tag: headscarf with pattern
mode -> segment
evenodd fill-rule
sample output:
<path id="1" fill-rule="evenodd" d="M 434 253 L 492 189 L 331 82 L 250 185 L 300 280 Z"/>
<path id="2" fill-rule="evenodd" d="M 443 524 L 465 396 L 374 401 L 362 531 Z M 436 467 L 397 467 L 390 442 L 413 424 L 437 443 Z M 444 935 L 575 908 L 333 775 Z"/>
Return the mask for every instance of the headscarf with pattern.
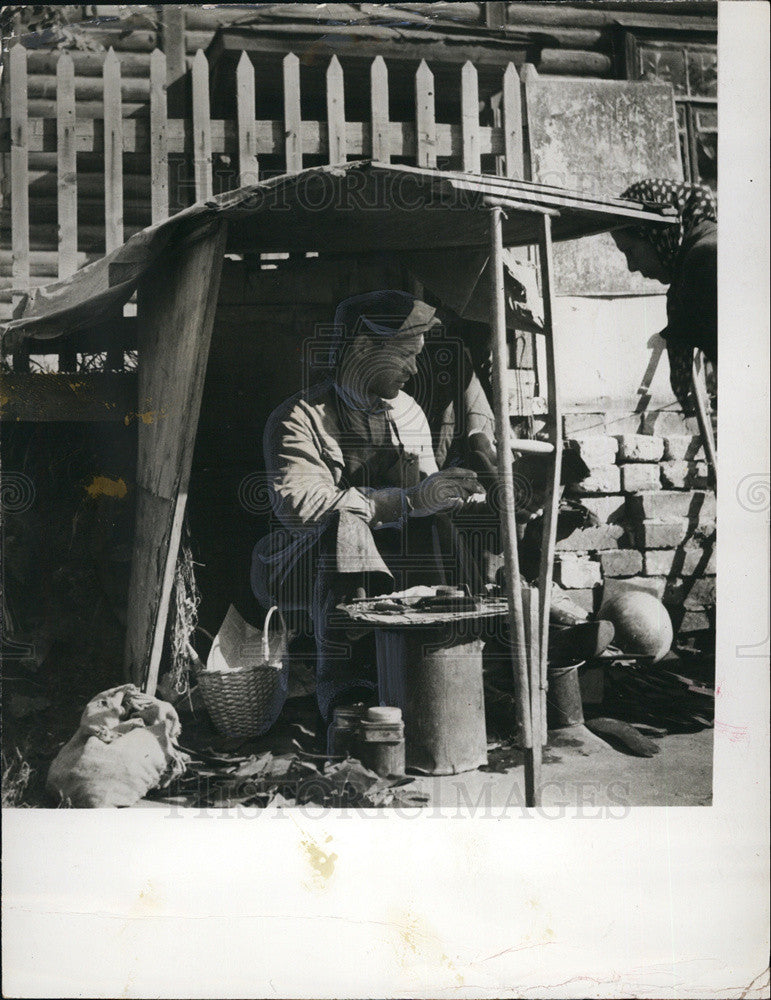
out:
<path id="1" fill-rule="evenodd" d="M 682 248 L 695 226 L 703 220 L 717 221 L 717 209 L 713 193 L 708 187 L 677 182 L 665 179 L 646 179 L 632 184 L 620 196 L 659 208 L 663 206 L 673 206 L 677 213 L 677 224 L 665 227 L 638 225 L 630 228 L 633 233 L 649 242 L 654 247 L 671 283 L 675 276 Z M 693 348 L 688 344 L 667 340 L 667 350 L 670 367 L 670 380 L 673 390 L 685 413 L 692 413 L 693 405 L 690 397 L 692 381 Z"/>
<path id="2" fill-rule="evenodd" d="M 664 206 L 673 207 L 677 213 L 677 224 L 665 227 L 640 225 L 631 227 L 631 231 L 651 243 L 672 280 L 681 248 L 695 225 L 702 220 L 717 221 L 717 209 L 713 193 L 707 186 L 676 182 L 666 179 L 646 179 L 632 184 L 622 193 L 621 197 L 659 208 Z"/>

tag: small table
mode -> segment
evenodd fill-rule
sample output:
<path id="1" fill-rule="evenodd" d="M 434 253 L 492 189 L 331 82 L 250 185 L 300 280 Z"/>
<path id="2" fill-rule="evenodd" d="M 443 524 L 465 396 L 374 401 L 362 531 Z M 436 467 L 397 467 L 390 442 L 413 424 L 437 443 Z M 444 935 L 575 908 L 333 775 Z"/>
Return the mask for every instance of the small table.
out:
<path id="1" fill-rule="evenodd" d="M 487 763 L 482 664 L 483 642 L 480 635 L 484 627 L 506 619 L 507 601 L 498 599 L 479 599 L 472 608 L 443 612 L 406 606 L 401 610 L 377 612 L 378 600 L 374 598 L 337 607 L 347 624 L 372 626 L 376 633 L 379 698 L 382 704 L 400 707 L 404 717 L 407 768 L 431 775 L 454 774 L 475 769 Z"/>

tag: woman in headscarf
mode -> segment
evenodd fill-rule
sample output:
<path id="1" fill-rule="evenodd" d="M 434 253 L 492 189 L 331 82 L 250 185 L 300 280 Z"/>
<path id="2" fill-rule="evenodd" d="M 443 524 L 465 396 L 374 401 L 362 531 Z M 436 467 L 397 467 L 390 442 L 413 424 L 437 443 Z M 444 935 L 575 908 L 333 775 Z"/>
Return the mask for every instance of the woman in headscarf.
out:
<path id="1" fill-rule="evenodd" d="M 633 184 L 622 193 L 621 197 L 658 207 L 673 207 L 677 213 L 677 224 L 666 227 L 643 225 L 617 230 L 612 234 L 616 244 L 626 257 L 629 270 L 669 286 L 667 297 L 667 327 L 660 333 L 666 342 L 670 365 L 670 380 L 676 396 L 687 413 L 692 410 L 688 398 L 692 382 L 693 349 L 699 348 L 714 366 L 717 362 L 717 211 L 713 194 L 708 187 L 658 179 L 648 179 Z"/>

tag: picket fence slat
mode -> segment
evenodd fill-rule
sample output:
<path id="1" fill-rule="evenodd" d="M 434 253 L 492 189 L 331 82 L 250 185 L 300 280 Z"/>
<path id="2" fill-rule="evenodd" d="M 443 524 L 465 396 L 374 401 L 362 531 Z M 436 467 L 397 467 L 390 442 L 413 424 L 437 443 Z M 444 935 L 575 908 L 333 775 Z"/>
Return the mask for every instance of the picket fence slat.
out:
<path id="1" fill-rule="evenodd" d="M 326 74 L 327 98 L 328 145 L 328 163 L 333 164 L 345 162 L 346 158 L 346 127 L 344 103 L 344 80 L 342 67 L 337 57 L 333 55 Z"/>
<path id="2" fill-rule="evenodd" d="M 416 151 L 417 165 L 421 167 L 435 167 L 437 158 L 436 147 L 436 133 L 434 87 L 434 76 L 424 59 L 422 60 L 416 74 Z"/>
<path id="3" fill-rule="evenodd" d="M 387 66 L 383 58 L 379 56 L 372 61 L 370 76 L 371 108 L 371 155 L 373 160 L 384 163 L 390 163 L 389 91 Z"/>
<path id="4" fill-rule="evenodd" d="M 302 139 L 299 58 L 290 52 L 283 60 L 284 112 L 285 161 L 287 173 L 296 173 L 302 170 Z"/>
<path id="5" fill-rule="evenodd" d="M 504 167 L 506 175 L 515 179 L 524 179 L 524 158 L 522 120 L 522 109 L 520 79 L 514 64 L 509 64 L 504 73 L 502 95 L 502 110 L 505 154 L 504 159 Z"/>
<path id="6" fill-rule="evenodd" d="M 105 166 L 105 249 L 108 254 L 122 244 L 124 237 L 123 214 L 123 139 L 122 135 L 123 125 L 121 102 L 120 63 L 112 47 L 105 58 L 103 78 L 104 96 L 104 144 Z"/>
<path id="7" fill-rule="evenodd" d="M 462 167 L 465 172 L 479 173 L 481 169 L 481 156 L 479 110 L 479 94 L 477 70 L 471 62 L 467 61 L 462 67 L 461 80 L 461 125 L 463 141 L 463 150 Z"/>
<path id="8" fill-rule="evenodd" d="M 212 165 L 212 148 L 208 61 L 200 48 L 194 58 L 192 73 L 193 156 L 194 161 L 195 195 L 197 201 L 208 200 L 213 196 Z"/>
<path id="9" fill-rule="evenodd" d="M 58 278 L 67 278 L 77 270 L 77 173 L 75 141 L 74 137 L 76 114 L 74 75 L 74 64 L 70 54 L 64 51 L 59 58 L 56 74 L 57 86 L 57 212 L 59 227 L 58 252 Z"/>
<path id="10" fill-rule="evenodd" d="M 254 67 L 246 52 L 242 52 L 237 67 L 236 76 L 239 182 L 241 186 L 257 183 L 259 176 L 255 128 L 256 121 L 255 100 L 255 78 Z"/>
<path id="11" fill-rule="evenodd" d="M 28 166 L 27 68 L 27 51 L 19 44 L 11 48 L 9 55 L 10 90 L 11 168 L 11 214 L 12 236 L 12 274 L 15 292 L 13 299 L 14 307 L 29 286 L 30 270 L 29 258 L 30 248 L 29 214 Z"/>
<path id="12" fill-rule="evenodd" d="M 167 130 L 167 62 L 165 54 L 161 50 L 155 49 L 151 56 L 150 75 L 150 161 L 151 187 L 151 218 L 154 225 L 169 216 L 168 143 Z"/>

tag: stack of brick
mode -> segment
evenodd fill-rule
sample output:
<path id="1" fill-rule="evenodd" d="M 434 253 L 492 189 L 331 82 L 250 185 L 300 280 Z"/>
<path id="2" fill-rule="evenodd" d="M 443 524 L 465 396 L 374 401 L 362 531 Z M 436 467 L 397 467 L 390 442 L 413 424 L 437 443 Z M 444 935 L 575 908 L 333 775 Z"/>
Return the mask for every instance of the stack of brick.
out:
<path id="1" fill-rule="evenodd" d="M 566 446 L 577 450 L 591 471 L 589 477 L 571 491 L 599 519 L 599 526 L 579 529 L 558 543 L 554 577 L 574 601 L 592 611 L 598 611 L 604 593 L 622 585 L 642 588 L 655 594 L 666 604 L 677 630 L 684 633 L 714 628 L 716 504 L 708 483 L 708 470 L 698 435 L 682 432 L 675 434 L 635 433 L 607 434 L 566 427 Z"/>

